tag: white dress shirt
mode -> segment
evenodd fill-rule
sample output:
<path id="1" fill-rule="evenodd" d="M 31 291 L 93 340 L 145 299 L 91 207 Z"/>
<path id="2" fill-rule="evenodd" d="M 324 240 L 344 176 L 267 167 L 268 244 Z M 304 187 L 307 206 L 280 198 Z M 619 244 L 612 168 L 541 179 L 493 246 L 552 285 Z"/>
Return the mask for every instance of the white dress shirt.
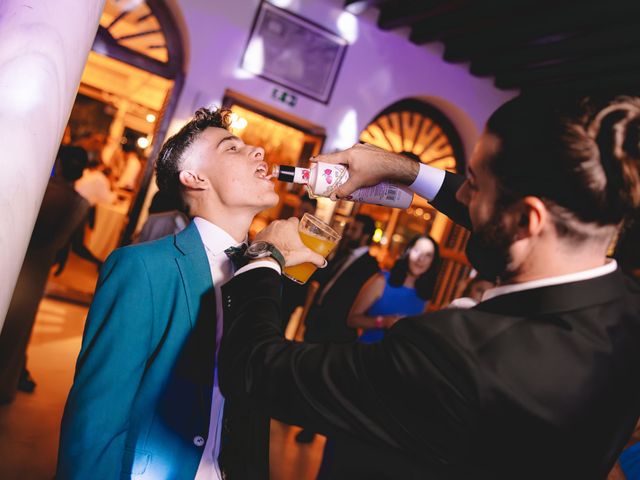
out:
<path id="1" fill-rule="evenodd" d="M 445 170 L 429 166 L 425 164 L 420 164 L 419 172 L 415 180 L 409 187 L 412 190 L 418 195 L 429 201 L 433 200 L 443 184 L 445 176 Z"/>
<path id="2" fill-rule="evenodd" d="M 197 228 L 204 245 L 208 259 L 216 297 L 216 326 L 214 383 L 212 395 L 209 431 L 201 460 L 196 473 L 195 480 L 221 480 L 222 478 L 218 462 L 218 457 L 220 449 L 220 437 L 223 415 L 224 399 L 219 389 L 218 380 L 217 355 L 223 331 L 223 307 L 221 295 L 221 286 L 234 276 L 234 266 L 223 250 L 233 246 L 238 246 L 237 242 L 224 230 L 203 218 L 195 217 L 193 221 Z"/>

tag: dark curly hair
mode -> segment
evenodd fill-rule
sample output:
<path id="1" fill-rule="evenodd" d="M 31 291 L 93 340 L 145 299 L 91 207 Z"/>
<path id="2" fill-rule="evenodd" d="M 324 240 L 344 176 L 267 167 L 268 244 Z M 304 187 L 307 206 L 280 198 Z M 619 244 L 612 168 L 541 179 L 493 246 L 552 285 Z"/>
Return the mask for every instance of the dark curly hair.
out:
<path id="1" fill-rule="evenodd" d="M 409 270 L 409 252 L 419 239 L 426 239 L 431 241 L 434 247 L 434 253 L 433 260 L 428 270 L 418 277 L 415 282 L 415 288 L 418 296 L 424 300 L 430 300 L 434 291 L 440 264 L 439 244 L 430 235 L 417 235 L 410 240 L 401 256 L 395 263 L 390 272 L 389 285 L 397 287 L 402 286 Z"/>
<path id="2" fill-rule="evenodd" d="M 180 197 L 183 189 L 179 179 L 179 175 L 182 167 L 184 154 L 196 139 L 209 127 L 215 127 L 228 130 L 231 122 L 230 115 L 232 111 L 224 109 L 211 110 L 206 108 L 200 108 L 195 112 L 194 117 L 175 134 L 165 142 L 159 154 L 155 164 L 156 174 L 156 182 L 160 191 L 170 198 Z"/>

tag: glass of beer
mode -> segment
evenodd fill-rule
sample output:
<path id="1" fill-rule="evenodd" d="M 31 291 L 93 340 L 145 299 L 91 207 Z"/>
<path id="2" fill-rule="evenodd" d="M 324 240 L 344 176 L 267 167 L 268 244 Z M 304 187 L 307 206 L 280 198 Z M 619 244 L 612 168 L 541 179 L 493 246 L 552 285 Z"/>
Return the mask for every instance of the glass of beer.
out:
<path id="1" fill-rule="evenodd" d="M 299 223 L 299 234 L 303 243 L 312 250 L 326 258 L 336 246 L 342 236 L 339 234 L 328 225 L 313 215 L 305 213 Z M 313 264 L 308 262 L 297 265 L 284 268 L 284 273 L 288 278 L 297 283 L 302 284 L 306 283 L 317 267 Z"/>

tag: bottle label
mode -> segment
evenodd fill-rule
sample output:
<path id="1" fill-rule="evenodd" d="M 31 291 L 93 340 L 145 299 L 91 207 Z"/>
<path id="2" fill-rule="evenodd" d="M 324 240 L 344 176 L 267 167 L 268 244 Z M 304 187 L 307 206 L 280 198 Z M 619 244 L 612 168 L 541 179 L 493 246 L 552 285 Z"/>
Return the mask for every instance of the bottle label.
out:
<path id="1" fill-rule="evenodd" d="M 306 168 L 296 168 L 295 171 L 293 182 L 295 183 L 302 184 L 308 184 L 310 180 L 310 170 Z"/>
<path id="2" fill-rule="evenodd" d="M 295 183 L 307 183 L 312 190 L 313 196 L 330 197 L 337 188 L 348 180 L 349 176 L 347 166 L 318 162 L 313 172 L 308 169 L 296 168 Z M 384 182 L 377 185 L 361 188 L 355 191 L 345 199 L 351 201 L 367 203 L 398 208 L 408 208 L 413 200 L 413 193 L 409 188 Z"/>
<path id="3" fill-rule="evenodd" d="M 408 208 L 413 200 L 413 194 L 408 188 L 404 188 L 394 184 L 384 182 L 373 186 L 360 188 L 347 197 L 345 199 L 352 201 L 374 204 L 398 208 Z"/>
<path id="4" fill-rule="evenodd" d="M 345 166 L 336 164 L 318 163 L 315 185 L 313 190 L 315 195 L 320 196 L 329 197 L 337 187 L 344 183 L 348 178 L 348 171 Z"/>

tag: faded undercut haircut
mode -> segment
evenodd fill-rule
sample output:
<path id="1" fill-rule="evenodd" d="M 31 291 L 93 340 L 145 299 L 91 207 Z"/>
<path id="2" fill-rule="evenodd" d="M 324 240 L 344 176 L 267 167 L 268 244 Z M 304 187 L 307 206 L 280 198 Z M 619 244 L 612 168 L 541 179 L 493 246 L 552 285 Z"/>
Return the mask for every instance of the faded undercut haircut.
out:
<path id="1" fill-rule="evenodd" d="M 160 191 L 168 197 L 180 197 L 183 190 L 179 177 L 183 166 L 185 153 L 193 143 L 207 128 L 214 127 L 229 130 L 231 110 L 200 108 L 195 112 L 194 117 L 175 134 L 165 142 L 159 154 L 155 164 L 156 174 L 156 182 Z"/>

